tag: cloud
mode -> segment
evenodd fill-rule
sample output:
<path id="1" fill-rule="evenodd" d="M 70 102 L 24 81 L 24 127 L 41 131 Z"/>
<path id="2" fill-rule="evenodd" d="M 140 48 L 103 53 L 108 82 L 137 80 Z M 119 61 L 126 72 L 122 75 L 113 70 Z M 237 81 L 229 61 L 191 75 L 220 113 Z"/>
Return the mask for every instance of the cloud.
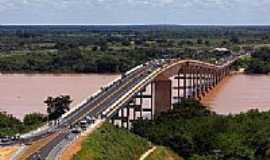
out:
<path id="1" fill-rule="evenodd" d="M 270 14 L 270 0 L 250 1 L 252 0 L 0 0 L 0 22 L 3 23 L 92 23 L 142 23 L 168 23 L 181 24 L 192 23 L 196 24 L 201 23 L 222 23 L 226 24 L 233 23 L 266 23 L 270 24 L 270 19 L 265 18 L 265 15 Z"/>

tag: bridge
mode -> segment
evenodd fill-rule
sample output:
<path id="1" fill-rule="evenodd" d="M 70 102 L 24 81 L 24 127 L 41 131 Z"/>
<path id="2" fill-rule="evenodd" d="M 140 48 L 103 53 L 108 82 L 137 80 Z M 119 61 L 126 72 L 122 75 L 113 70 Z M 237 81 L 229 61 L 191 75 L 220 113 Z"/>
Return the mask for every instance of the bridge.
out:
<path id="1" fill-rule="evenodd" d="M 104 122 L 105 120 L 121 127 L 130 128 L 132 127 L 132 122 L 142 118 L 152 119 L 164 112 L 172 109 L 172 104 L 181 102 L 185 99 L 192 98 L 200 100 L 204 96 L 223 79 L 230 74 L 232 64 L 243 55 L 236 55 L 227 58 L 223 63 L 216 64 L 216 65 L 196 60 L 168 59 L 154 60 L 141 65 L 131 70 L 107 86 L 102 88 L 98 93 L 88 98 L 79 106 L 68 113 L 58 120 L 57 125 L 43 130 L 28 137 L 24 137 L 24 141 L 32 141 L 50 134 L 58 133 L 57 136 L 35 153 L 28 157 L 28 159 L 37 159 L 37 152 L 39 158 L 46 159 L 56 145 L 60 143 L 71 133 L 70 129 L 89 117 L 94 117 Z"/>

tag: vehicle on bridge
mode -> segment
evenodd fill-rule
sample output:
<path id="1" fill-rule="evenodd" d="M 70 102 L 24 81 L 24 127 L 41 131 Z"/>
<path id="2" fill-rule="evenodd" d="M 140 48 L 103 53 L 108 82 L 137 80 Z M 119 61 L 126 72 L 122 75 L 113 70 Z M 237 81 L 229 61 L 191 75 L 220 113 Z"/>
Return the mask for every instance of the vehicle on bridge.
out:
<path id="1" fill-rule="evenodd" d="M 221 81 L 225 77 L 230 74 L 231 65 L 242 56 L 234 56 L 224 60 L 221 65 L 216 65 L 194 60 L 166 59 L 151 61 L 137 67 L 112 83 L 102 88 L 99 92 L 87 99 L 78 107 L 59 119 L 59 125 L 53 127 L 53 132 L 63 132 L 47 145 L 40 149 L 41 158 L 46 158 L 50 146 L 54 146 L 64 140 L 69 133 L 79 134 L 91 126 L 105 120 L 129 129 L 134 121 L 141 118 L 147 113 L 149 119 L 155 118 L 157 116 L 161 113 L 172 109 L 173 100 L 180 103 L 183 99 L 192 98 L 199 99 L 207 93 Z M 143 104 L 148 101 L 147 109 Z M 43 131 L 44 135 L 48 135 L 48 133 Z M 41 137 L 40 134 L 35 134 L 37 135 Z M 175 95 L 172 93 L 178 93 Z"/>

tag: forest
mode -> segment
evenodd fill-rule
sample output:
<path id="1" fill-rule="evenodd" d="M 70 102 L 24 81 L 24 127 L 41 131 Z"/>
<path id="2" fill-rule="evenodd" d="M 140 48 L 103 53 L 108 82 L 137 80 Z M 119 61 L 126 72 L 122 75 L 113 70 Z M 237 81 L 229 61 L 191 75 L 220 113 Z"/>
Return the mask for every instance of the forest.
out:
<path id="1" fill-rule="evenodd" d="M 269 74 L 270 72 L 270 47 L 264 47 L 256 50 L 255 52 L 251 54 L 251 58 L 246 61 L 247 65 L 246 71 L 247 73 L 258 74 Z"/>
<path id="2" fill-rule="evenodd" d="M 236 115 L 219 115 L 209 110 L 207 106 L 204 106 L 198 102 L 193 100 L 187 100 L 182 103 L 174 105 L 174 110 L 164 113 L 155 120 L 152 121 L 142 120 L 135 123 L 133 128 L 133 132 L 147 139 L 155 144 L 169 147 L 181 156 L 188 160 L 266 160 L 270 158 L 270 142 L 268 137 L 270 137 L 270 125 L 266 125 L 270 123 L 270 112 L 260 112 L 257 110 L 250 110 L 249 112 Z"/>
<path id="3" fill-rule="evenodd" d="M 152 59 L 161 58 L 189 58 L 202 60 L 212 62 L 224 58 L 228 54 L 218 53 L 213 50 L 218 47 L 225 47 L 235 52 L 251 50 L 257 47 L 268 45 L 270 39 L 269 35 L 270 31 L 270 26 L 188 26 L 166 25 L 151 25 L 149 26 L 0 26 L 0 72 L 5 73 L 23 72 L 30 73 L 34 72 L 57 73 L 122 73 L 137 65 Z"/>

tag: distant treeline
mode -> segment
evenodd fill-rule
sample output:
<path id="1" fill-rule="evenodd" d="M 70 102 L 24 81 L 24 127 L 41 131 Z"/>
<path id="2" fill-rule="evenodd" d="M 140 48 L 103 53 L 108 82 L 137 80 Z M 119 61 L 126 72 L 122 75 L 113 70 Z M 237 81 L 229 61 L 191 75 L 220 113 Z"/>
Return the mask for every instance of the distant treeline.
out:
<path id="1" fill-rule="evenodd" d="M 126 33 L 135 32 L 178 32 L 177 35 L 186 38 L 187 34 L 192 32 L 196 34 L 189 35 L 189 37 L 194 35 L 197 36 L 197 34 L 207 33 L 208 36 L 210 31 L 212 35 L 218 36 L 235 33 L 238 33 L 243 35 L 252 33 L 254 34 L 262 32 L 270 32 L 270 26 L 222 26 L 200 25 L 16 25 L 11 26 L 7 25 L 2 25 L 0 28 L 0 33 L 16 33 L 20 32 L 29 33 L 59 33 L 63 32 L 67 33 L 78 32 L 76 33 L 95 32 L 106 32 L 110 33 L 115 32 L 122 32 L 120 33 L 128 32 Z"/>
<path id="2" fill-rule="evenodd" d="M 189 58 L 209 61 L 214 62 L 220 58 L 225 58 L 228 54 L 212 53 L 213 49 L 219 47 L 228 48 L 236 52 L 248 48 L 253 48 L 254 46 L 268 43 L 270 39 L 270 26 L 188 26 L 166 25 L 150 25 L 148 26 L 138 25 L 136 26 L 0 26 L 0 72 L 73 72 L 88 73 L 93 72 L 97 73 L 104 72 L 124 72 L 137 65 L 155 58 L 170 58 L 174 57 L 181 58 Z"/>
<path id="3" fill-rule="evenodd" d="M 117 51 L 93 51 L 84 51 L 77 48 L 71 48 L 73 49 L 60 50 L 56 52 L 38 53 L 17 54 L 0 57 L 0 71 L 4 73 L 23 72 L 25 73 L 30 72 L 37 72 L 44 73 L 48 72 L 57 73 L 65 73 L 69 72 L 80 73 L 122 73 L 127 71 L 133 67 L 155 58 L 166 58 L 170 57 L 187 58 L 199 59 L 202 60 L 215 62 L 217 60 L 230 55 L 230 52 L 218 53 L 220 52 L 198 52 L 195 50 L 186 50 L 182 52 L 178 52 L 171 50 L 167 50 L 166 52 L 156 49 L 140 49 Z"/>

